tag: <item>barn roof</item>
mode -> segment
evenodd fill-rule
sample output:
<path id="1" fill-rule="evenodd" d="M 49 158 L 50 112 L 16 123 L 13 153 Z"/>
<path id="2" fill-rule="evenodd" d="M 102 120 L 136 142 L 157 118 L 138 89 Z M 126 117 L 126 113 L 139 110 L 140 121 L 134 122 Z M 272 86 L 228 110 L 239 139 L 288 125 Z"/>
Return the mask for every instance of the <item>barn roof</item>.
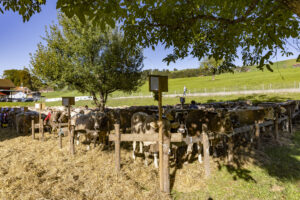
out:
<path id="1" fill-rule="evenodd" d="M 11 80 L 5 79 L 0 79 L 0 89 L 3 88 L 14 88 L 15 86 Z"/>

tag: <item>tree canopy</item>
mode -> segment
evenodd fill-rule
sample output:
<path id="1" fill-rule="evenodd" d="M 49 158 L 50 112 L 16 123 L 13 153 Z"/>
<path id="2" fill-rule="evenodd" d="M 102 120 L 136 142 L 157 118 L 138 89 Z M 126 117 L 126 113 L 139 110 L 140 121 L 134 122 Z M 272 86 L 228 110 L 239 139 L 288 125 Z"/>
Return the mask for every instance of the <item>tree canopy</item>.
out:
<path id="1" fill-rule="evenodd" d="M 287 39 L 292 39 L 299 40 L 300 26 L 299 28 L 300 6 L 300 0 L 189 0 L 183 0 L 179 1 L 171 0 L 143 0 L 139 1 L 121 0 L 104 1 L 94 0 L 57 0 L 57 9 L 59 9 L 69 17 L 77 16 L 83 23 L 86 18 L 103 28 L 108 24 L 112 27 L 119 23 L 128 43 L 135 44 L 139 44 L 145 47 L 154 47 L 161 42 L 167 48 L 171 47 L 175 50 L 164 59 L 167 63 L 176 61 L 185 57 L 190 54 L 199 59 L 207 57 L 212 57 L 216 60 L 225 59 L 221 68 L 231 68 L 240 51 L 245 65 L 257 65 L 261 69 L 265 66 L 270 70 L 271 58 L 278 53 L 287 56 L 293 54 L 286 49 Z M 13 2 L 23 2 L 21 0 Z"/>
<path id="2" fill-rule="evenodd" d="M 64 15 L 59 15 L 59 25 L 52 25 L 44 38 L 46 45 L 38 44 L 38 49 L 31 57 L 32 71 L 47 83 L 51 83 L 60 86 L 69 85 L 83 93 L 87 92 L 92 96 L 95 104 L 102 110 L 104 109 L 108 94 L 118 90 L 128 92 L 137 90 L 143 83 L 142 77 L 143 59 L 142 49 L 134 46 L 129 46 L 123 42 L 123 35 L 115 29 L 107 27 L 103 29 L 99 26 L 94 26 L 89 22 L 83 23 L 76 17 L 68 18 Z"/>
<path id="3" fill-rule="evenodd" d="M 16 86 L 22 86 L 30 88 L 32 90 L 38 90 L 43 85 L 41 81 L 35 76 L 31 74 L 29 70 L 26 68 L 25 68 L 22 70 L 13 69 L 9 70 L 4 70 L 3 74 L 3 78 L 11 80 L 14 84 Z"/>
<path id="4" fill-rule="evenodd" d="M 277 52 L 287 56 L 293 54 L 286 50 L 287 39 L 292 38 L 299 39 L 300 28 L 299 27 L 299 18 L 291 10 L 291 5 L 297 6 L 298 1 L 262 0 L 214 0 L 210 1 L 206 0 L 166 1 L 157 0 L 127 1 L 90 1 L 76 0 L 71 3 L 61 0 L 57 5 L 68 16 L 76 15 L 83 20 L 86 15 L 96 23 L 101 25 L 108 24 L 112 26 L 116 23 L 122 24 L 121 26 L 129 43 L 136 43 L 140 44 L 144 47 L 153 47 L 160 42 L 167 48 L 174 47 L 174 51 L 163 60 L 168 63 L 185 57 L 190 54 L 200 59 L 207 57 L 212 57 L 216 60 L 225 59 L 221 67 L 228 68 L 232 67 L 234 61 L 237 57 L 240 49 L 244 65 L 257 65 L 262 69 L 265 64 L 268 69 L 270 69 L 271 59 Z"/>
<path id="5" fill-rule="evenodd" d="M 15 12 L 18 12 L 22 17 L 24 22 L 29 20 L 32 15 L 41 11 L 41 6 L 45 4 L 46 2 L 46 0 L 1 0 L 0 3 L 0 13 L 4 14 L 4 11 L 11 10 Z"/>
<path id="6" fill-rule="evenodd" d="M 200 71 L 206 75 L 212 75 L 212 80 L 215 80 L 215 76 L 217 73 L 221 73 L 224 72 L 225 69 L 221 69 L 220 66 L 222 65 L 223 61 L 224 60 L 216 60 L 213 58 L 204 58 L 202 62 L 200 62 L 200 66 L 199 67 Z"/>

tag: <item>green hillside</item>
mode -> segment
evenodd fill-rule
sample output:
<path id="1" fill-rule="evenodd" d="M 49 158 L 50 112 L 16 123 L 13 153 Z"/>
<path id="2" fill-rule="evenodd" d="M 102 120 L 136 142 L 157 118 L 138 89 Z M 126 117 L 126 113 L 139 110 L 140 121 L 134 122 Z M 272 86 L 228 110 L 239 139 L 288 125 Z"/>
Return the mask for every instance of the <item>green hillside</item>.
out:
<path id="1" fill-rule="evenodd" d="M 291 88 L 295 87 L 299 88 L 300 84 L 300 68 L 295 68 L 291 66 L 296 63 L 296 59 L 287 60 L 274 63 L 272 67 L 274 69 L 273 73 L 267 70 L 261 71 L 254 68 L 252 66 L 250 72 L 245 72 L 225 73 L 220 75 L 216 75 L 215 80 L 212 80 L 212 77 L 208 76 L 204 76 L 185 78 L 169 79 L 169 94 L 181 94 L 183 91 L 183 87 L 186 86 L 189 92 L 193 93 L 198 92 L 209 92 L 228 91 L 251 90 L 273 89 L 276 88 Z M 89 95 L 87 94 L 81 94 L 76 91 L 63 91 L 59 92 L 54 92 L 42 94 L 49 98 L 65 96 L 72 96 Z M 150 92 L 148 90 L 148 84 L 147 82 L 139 89 L 141 90 L 131 95 L 150 95 Z M 122 96 L 127 96 L 130 94 L 125 94 L 121 92 L 116 92 L 111 96 L 115 97 Z"/>

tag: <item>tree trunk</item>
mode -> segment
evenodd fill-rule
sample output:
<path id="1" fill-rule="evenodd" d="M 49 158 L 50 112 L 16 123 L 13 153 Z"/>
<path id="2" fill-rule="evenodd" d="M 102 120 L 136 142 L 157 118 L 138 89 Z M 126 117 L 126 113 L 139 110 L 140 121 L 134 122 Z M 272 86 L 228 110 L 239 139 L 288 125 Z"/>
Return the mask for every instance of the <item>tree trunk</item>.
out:
<path id="1" fill-rule="evenodd" d="M 105 106 L 107 99 L 107 94 L 100 93 L 100 103 L 98 107 L 99 107 L 100 111 L 100 112 L 104 112 L 105 108 Z"/>
<path id="2" fill-rule="evenodd" d="M 95 93 L 91 93 L 93 100 L 93 101 L 98 108 L 100 108 L 100 104 L 97 98 Z"/>

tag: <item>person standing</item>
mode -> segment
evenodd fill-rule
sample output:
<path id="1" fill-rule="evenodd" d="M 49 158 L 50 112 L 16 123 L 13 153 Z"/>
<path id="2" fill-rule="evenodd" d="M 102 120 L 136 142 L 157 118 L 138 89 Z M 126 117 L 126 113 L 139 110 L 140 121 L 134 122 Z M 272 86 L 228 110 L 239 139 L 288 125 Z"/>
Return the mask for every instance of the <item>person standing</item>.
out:
<path id="1" fill-rule="evenodd" d="M 185 85 L 184 87 L 183 96 L 186 96 L 187 89 Z"/>

